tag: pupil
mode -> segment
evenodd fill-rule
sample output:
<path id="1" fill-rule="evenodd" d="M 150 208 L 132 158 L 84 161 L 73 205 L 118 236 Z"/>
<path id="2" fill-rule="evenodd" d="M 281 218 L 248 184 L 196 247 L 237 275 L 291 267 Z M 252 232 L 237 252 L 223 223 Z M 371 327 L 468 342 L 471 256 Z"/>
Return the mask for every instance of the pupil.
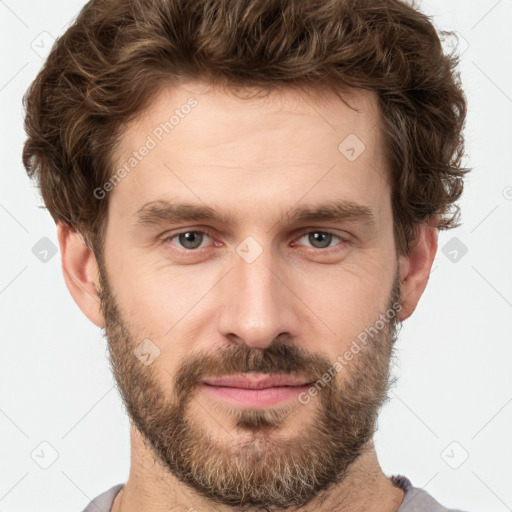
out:
<path id="1" fill-rule="evenodd" d="M 198 232 L 185 232 L 187 233 L 182 233 L 180 236 L 180 242 L 185 248 L 189 249 L 193 249 L 198 247 L 201 243 L 201 236 L 198 235 Z M 200 242 L 197 242 L 197 239 L 194 243 L 194 238 L 198 238 Z"/>
<path id="2" fill-rule="evenodd" d="M 323 242 L 321 239 L 320 242 L 320 248 L 323 248 L 328 246 L 331 240 L 332 236 L 331 234 L 320 232 L 315 232 L 310 234 L 310 242 L 314 245 L 316 244 L 315 243 L 319 242 L 319 238 L 323 238 Z"/>

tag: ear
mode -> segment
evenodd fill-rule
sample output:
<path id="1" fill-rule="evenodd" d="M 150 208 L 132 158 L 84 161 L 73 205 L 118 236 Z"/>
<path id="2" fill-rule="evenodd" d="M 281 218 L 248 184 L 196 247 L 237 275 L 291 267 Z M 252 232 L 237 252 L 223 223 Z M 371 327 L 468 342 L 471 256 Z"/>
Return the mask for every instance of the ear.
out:
<path id="1" fill-rule="evenodd" d="M 100 299 L 98 293 L 100 288 L 99 281 L 99 274 L 96 259 L 93 253 L 85 243 L 81 235 L 71 227 L 60 221 L 57 224 L 57 234 L 61 252 L 61 262 L 66 285 L 76 303 L 89 320 L 99 327 L 104 328 L 104 321 L 100 306 Z"/>
<path id="2" fill-rule="evenodd" d="M 398 312 L 397 317 L 399 321 L 403 321 L 409 317 L 414 311 L 426 287 L 429 277 L 431 269 L 438 247 L 438 229 L 429 223 L 426 223 L 419 226 L 415 237 L 410 244 L 411 249 L 409 255 L 401 255 L 399 259 L 400 271 L 402 309 Z"/>

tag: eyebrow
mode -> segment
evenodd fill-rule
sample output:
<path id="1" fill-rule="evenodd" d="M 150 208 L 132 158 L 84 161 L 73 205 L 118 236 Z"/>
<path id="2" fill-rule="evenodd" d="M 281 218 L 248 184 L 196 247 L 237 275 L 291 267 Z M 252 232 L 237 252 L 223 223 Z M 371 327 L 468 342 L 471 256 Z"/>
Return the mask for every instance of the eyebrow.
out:
<path id="1" fill-rule="evenodd" d="M 166 223 L 176 223 L 192 221 L 201 222 L 209 221 L 219 223 L 228 226 L 236 224 L 235 216 L 227 212 L 220 212 L 208 206 L 190 203 L 159 200 L 146 203 L 134 214 L 134 225 L 139 226 L 148 226 Z M 347 221 L 363 223 L 371 227 L 375 226 L 376 220 L 371 208 L 351 201 L 342 200 L 338 201 L 329 201 L 321 205 L 296 206 L 286 212 L 278 223 L 287 222 L 291 224 L 322 221 L 333 222 L 343 222 Z"/>

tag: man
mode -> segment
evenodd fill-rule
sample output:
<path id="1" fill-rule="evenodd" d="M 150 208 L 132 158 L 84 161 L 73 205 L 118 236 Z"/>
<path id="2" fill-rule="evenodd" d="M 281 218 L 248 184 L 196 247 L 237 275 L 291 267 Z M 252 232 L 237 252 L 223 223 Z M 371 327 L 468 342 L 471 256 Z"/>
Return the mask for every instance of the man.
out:
<path id="1" fill-rule="evenodd" d="M 438 512 L 448 510 L 402 475 L 386 476 L 380 467 L 372 441 L 378 413 L 390 387 L 390 363 L 399 325 L 413 313 L 425 288 L 436 251 L 438 230 L 457 226 L 457 214 L 449 211 L 461 195 L 465 170 L 461 165 L 466 104 L 455 70 L 456 57 L 444 55 L 436 32 L 427 17 L 400 0 L 91 0 L 59 41 L 25 97 L 27 140 L 23 155 L 28 174 L 37 178 L 45 202 L 57 225 L 65 281 L 75 301 L 90 320 L 106 331 L 113 370 L 131 421 L 131 467 L 128 482 L 113 487 L 90 504 L 85 511 L 327 511 Z"/>

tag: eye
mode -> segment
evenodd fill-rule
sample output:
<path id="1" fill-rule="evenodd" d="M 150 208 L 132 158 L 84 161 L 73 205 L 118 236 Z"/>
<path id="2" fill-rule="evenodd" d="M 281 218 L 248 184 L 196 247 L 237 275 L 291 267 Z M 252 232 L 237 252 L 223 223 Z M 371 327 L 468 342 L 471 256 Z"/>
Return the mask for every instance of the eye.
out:
<path id="1" fill-rule="evenodd" d="M 201 252 L 200 249 L 204 249 L 208 246 L 207 239 L 211 239 L 211 236 L 206 232 L 199 230 L 187 230 L 164 237 L 162 242 L 171 244 L 171 250 L 184 255 Z M 292 245 L 304 245 L 301 240 L 306 239 L 306 247 L 309 242 L 311 249 L 326 253 L 343 250 L 349 241 L 329 231 L 316 230 L 304 231 L 300 236 Z M 335 245 L 331 245 L 331 243 L 338 241 Z"/>
<path id="2" fill-rule="evenodd" d="M 348 241 L 333 233 L 326 231 L 314 230 L 316 231 L 310 231 L 303 233 L 301 237 L 298 240 L 306 239 L 308 243 L 311 243 L 313 248 L 316 249 L 321 250 L 333 248 L 337 245 L 345 245 Z M 339 243 L 334 246 L 329 247 L 334 238 L 338 240 L 341 244 Z"/>
<path id="3" fill-rule="evenodd" d="M 170 242 L 176 238 L 182 249 L 189 250 L 193 250 L 201 248 L 201 244 L 203 241 L 205 236 L 209 237 L 205 232 L 199 231 L 187 231 L 175 234 L 164 239 L 165 242 Z"/>

